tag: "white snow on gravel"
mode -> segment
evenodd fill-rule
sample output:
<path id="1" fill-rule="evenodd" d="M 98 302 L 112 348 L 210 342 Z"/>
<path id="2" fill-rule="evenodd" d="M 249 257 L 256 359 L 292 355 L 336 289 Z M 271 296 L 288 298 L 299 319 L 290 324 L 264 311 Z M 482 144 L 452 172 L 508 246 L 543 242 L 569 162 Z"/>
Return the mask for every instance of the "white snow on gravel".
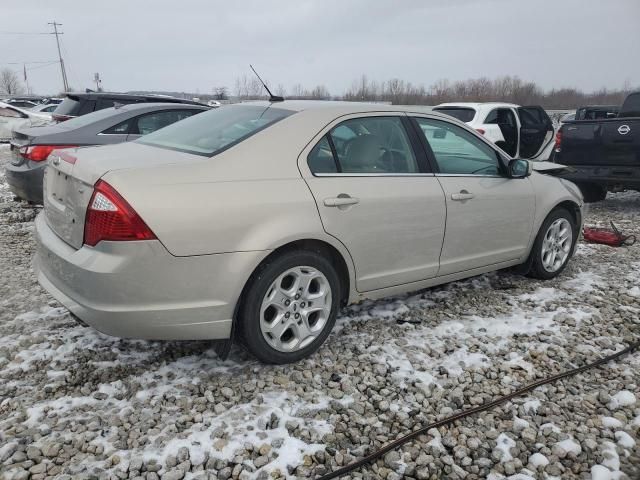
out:
<path id="1" fill-rule="evenodd" d="M 609 408 L 613 410 L 623 407 L 632 405 L 636 403 L 636 399 L 635 395 L 631 392 L 627 390 L 623 390 L 613 395 L 609 404 Z"/>
<path id="2" fill-rule="evenodd" d="M 547 457 L 544 455 L 538 452 L 535 453 L 529 457 L 529 464 L 536 469 L 541 466 L 543 467 L 549 464 L 550 463 Z"/>
<path id="3" fill-rule="evenodd" d="M 618 444 L 624 448 L 629 449 L 633 448 L 636 444 L 636 442 L 627 432 L 623 431 L 617 431 L 614 435 Z"/>
<path id="4" fill-rule="evenodd" d="M 613 417 L 608 416 L 604 416 L 603 418 L 602 416 L 602 425 L 606 428 L 619 428 L 623 426 L 623 423 L 619 420 Z"/>
<path id="5" fill-rule="evenodd" d="M 504 463 L 514 459 L 510 452 L 510 449 L 516 446 L 516 442 L 510 437 L 505 433 L 501 433 L 496 440 L 497 444 L 496 447 L 501 453 L 501 457 L 500 461 Z"/>

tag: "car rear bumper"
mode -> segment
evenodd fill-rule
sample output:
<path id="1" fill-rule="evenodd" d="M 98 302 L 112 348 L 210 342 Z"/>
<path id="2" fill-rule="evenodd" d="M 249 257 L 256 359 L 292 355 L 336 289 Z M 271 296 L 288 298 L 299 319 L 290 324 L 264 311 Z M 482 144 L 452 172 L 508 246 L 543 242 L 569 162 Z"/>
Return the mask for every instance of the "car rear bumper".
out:
<path id="1" fill-rule="evenodd" d="M 82 321 L 104 333 L 119 337 L 164 340 L 229 339 L 235 306 L 244 285 L 253 270 L 269 252 L 265 251 L 241 252 L 191 257 L 176 257 L 170 254 L 159 241 L 101 242 L 94 248 L 84 246 L 77 251 L 60 239 L 48 225 L 43 212 L 36 218 L 36 238 L 39 247 L 33 264 L 38 280 L 43 287 Z"/>
<path id="2" fill-rule="evenodd" d="M 6 180 L 14 194 L 24 200 L 40 204 L 43 204 L 43 180 L 44 168 L 47 162 L 38 162 L 26 161 L 20 165 L 8 164 L 5 169 Z"/>
<path id="3" fill-rule="evenodd" d="M 564 173 L 561 176 L 577 184 L 582 183 L 592 183 L 600 185 L 609 189 L 621 188 L 636 189 L 640 189 L 640 166 L 597 166 L 569 165 L 576 171 Z"/>

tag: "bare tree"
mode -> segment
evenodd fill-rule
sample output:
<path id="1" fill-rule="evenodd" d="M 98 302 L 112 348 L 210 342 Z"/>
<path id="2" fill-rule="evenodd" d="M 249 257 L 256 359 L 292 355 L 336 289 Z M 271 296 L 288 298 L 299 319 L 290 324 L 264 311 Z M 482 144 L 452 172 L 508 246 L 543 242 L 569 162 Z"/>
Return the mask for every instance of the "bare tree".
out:
<path id="1" fill-rule="evenodd" d="M 228 89 L 226 86 L 216 87 L 212 88 L 214 96 L 216 100 L 224 100 L 228 99 Z"/>
<path id="2" fill-rule="evenodd" d="M 23 93 L 24 89 L 20 80 L 17 74 L 12 70 L 8 68 L 5 68 L 0 71 L 0 93 L 8 95 L 13 95 Z"/>

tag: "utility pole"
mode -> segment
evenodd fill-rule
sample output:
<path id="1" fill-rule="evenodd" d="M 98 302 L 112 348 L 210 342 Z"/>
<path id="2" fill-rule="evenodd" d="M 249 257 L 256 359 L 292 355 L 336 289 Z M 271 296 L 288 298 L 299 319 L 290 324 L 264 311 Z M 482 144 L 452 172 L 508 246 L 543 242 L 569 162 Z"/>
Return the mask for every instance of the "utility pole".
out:
<path id="1" fill-rule="evenodd" d="M 96 91 L 100 92 L 102 91 L 101 82 L 103 81 L 101 81 L 99 73 L 96 72 L 94 75 L 94 81 L 96 84 Z"/>
<path id="2" fill-rule="evenodd" d="M 59 56 L 59 60 L 63 82 L 64 89 L 65 93 L 69 91 L 69 88 L 65 68 L 61 53 L 59 38 L 58 36 L 63 34 L 63 32 L 58 32 L 57 27 L 63 25 L 54 21 L 47 23 L 53 26 L 54 30 L 53 34 L 56 36 L 57 47 Z"/>

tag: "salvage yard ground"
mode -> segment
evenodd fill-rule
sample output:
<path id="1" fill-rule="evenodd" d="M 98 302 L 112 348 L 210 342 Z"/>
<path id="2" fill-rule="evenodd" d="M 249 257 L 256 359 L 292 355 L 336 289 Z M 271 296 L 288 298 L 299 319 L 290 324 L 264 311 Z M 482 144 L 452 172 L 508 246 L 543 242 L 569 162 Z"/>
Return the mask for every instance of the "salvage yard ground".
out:
<path id="1" fill-rule="evenodd" d="M 579 244 L 577 255 L 562 275 L 553 281 L 540 282 L 505 272 L 490 274 L 409 295 L 353 306 L 342 312 L 333 334 L 315 356 L 290 366 L 263 366 L 235 347 L 227 361 L 219 360 L 208 342 L 152 342 L 115 339 L 79 325 L 37 283 L 30 267 L 34 250 L 33 221 L 38 209 L 13 200 L 0 172 L 0 479 L 86 478 L 209 479 L 244 478 L 312 478 L 347 463 L 413 429 L 470 406 L 476 406 L 533 381 L 607 355 L 640 338 L 640 246 L 615 249 L 606 246 Z M 350 478 L 551 479 L 555 478 L 640 479 L 640 352 L 614 363 L 536 390 L 489 412 L 457 422 L 454 427 L 435 430 L 354 474 Z M 623 231 L 640 236 L 640 194 L 622 192 L 588 208 L 587 224 L 604 226 L 612 219 Z M 0 145 L 0 168 L 8 161 L 8 147 Z"/>

